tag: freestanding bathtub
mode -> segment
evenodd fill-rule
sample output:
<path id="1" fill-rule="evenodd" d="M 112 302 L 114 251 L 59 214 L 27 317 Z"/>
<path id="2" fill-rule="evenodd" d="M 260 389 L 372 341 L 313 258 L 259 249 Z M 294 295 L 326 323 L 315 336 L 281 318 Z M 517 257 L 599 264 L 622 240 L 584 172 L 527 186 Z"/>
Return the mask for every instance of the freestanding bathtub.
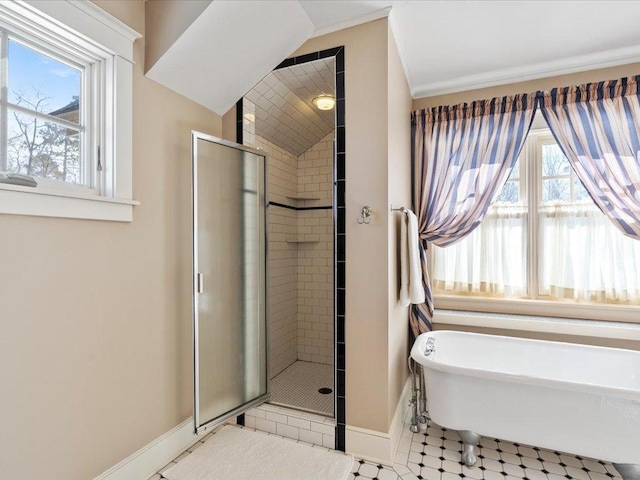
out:
<path id="1" fill-rule="evenodd" d="M 479 443 L 480 435 L 512 441 L 612 462 L 625 480 L 640 480 L 640 352 L 609 348 L 450 331 L 436 331 L 420 335 L 413 345 L 411 357 L 423 366 L 430 419 L 446 428 L 457 430 L 464 445 L 463 462 L 469 466 L 475 464 L 474 446 Z"/>

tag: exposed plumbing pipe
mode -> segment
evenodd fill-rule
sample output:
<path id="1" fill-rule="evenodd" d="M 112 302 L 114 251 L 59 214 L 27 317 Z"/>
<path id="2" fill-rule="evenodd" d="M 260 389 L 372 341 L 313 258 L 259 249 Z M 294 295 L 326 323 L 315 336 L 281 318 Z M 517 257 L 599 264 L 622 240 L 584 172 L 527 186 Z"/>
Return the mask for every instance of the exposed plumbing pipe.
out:
<path id="1" fill-rule="evenodd" d="M 419 419 L 418 407 L 418 397 L 416 375 L 415 371 L 413 367 L 413 361 L 410 355 L 408 358 L 408 366 L 411 374 L 412 386 L 412 395 L 411 399 L 412 413 L 410 431 L 417 434 L 420 430 L 418 423 Z"/>
<path id="2" fill-rule="evenodd" d="M 426 399 L 426 392 L 424 375 L 424 371 L 422 365 L 418 365 L 417 367 L 419 383 L 419 389 L 420 395 L 419 402 L 420 402 L 418 410 L 419 414 L 418 418 L 418 422 L 421 424 L 426 425 L 428 421 Z"/>

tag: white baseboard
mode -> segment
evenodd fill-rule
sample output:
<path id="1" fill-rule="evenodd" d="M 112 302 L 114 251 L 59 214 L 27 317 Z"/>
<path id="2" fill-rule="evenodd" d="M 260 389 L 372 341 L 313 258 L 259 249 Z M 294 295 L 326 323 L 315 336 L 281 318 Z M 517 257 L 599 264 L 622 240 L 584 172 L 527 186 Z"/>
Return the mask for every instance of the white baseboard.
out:
<path id="1" fill-rule="evenodd" d="M 411 397 L 411 376 L 408 377 L 404 387 L 394 415 L 390 429 L 391 445 L 392 449 L 391 454 L 391 464 L 393 464 L 399 443 L 402 437 L 403 429 L 406 428 L 405 420 L 410 410 L 410 406 L 409 402 Z"/>
<path id="2" fill-rule="evenodd" d="M 147 480 L 161 468 L 198 441 L 200 437 L 193 433 L 193 420 L 189 418 L 176 427 L 157 438 L 130 456 L 93 479 L 96 480 Z M 399 401 L 390 427 L 389 432 L 380 432 L 346 425 L 346 448 L 347 452 L 364 459 L 387 465 L 392 465 L 401 436 L 408 405 L 410 390 L 410 379 L 408 379 Z"/>
<path id="3" fill-rule="evenodd" d="M 410 377 L 406 383 L 399 401 L 390 427 L 389 432 L 380 432 L 347 425 L 345 435 L 346 451 L 356 457 L 390 466 L 393 465 L 396 452 L 402 433 L 405 417 L 409 407 L 408 405 L 411 387 Z"/>
<path id="4" fill-rule="evenodd" d="M 194 432 L 193 420 L 190 418 L 154 440 L 127 458 L 95 478 L 94 480 L 147 480 L 161 468 L 200 439 Z"/>

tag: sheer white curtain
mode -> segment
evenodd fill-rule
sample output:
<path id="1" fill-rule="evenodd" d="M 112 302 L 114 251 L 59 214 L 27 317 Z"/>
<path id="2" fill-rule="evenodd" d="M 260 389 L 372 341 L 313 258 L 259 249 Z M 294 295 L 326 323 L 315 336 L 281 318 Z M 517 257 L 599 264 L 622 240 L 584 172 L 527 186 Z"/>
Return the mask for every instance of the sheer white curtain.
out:
<path id="1" fill-rule="evenodd" d="M 551 205 L 539 207 L 539 236 L 542 247 L 539 251 L 539 295 L 548 295 L 553 298 L 599 302 L 638 302 L 640 298 L 640 242 L 622 234 L 614 225 L 592 202 L 588 204 L 566 205 Z"/>
<path id="2" fill-rule="evenodd" d="M 527 241 L 526 207 L 521 206 L 493 204 L 489 209 L 481 224 L 468 236 L 462 240 L 446 247 L 433 246 L 432 261 L 433 275 L 432 280 L 436 293 L 462 293 L 491 295 L 522 296 L 527 295 L 527 282 L 526 263 Z"/>
<path id="3" fill-rule="evenodd" d="M 499 296 L 615 303 L 640 303 L 640 242 L 624 235 L 589 200 L 589 203 L 558 203 L 538 206 L 538 284 L 533 295 L 528 293 L 527 254 L 527 215 L 525 206 L 492 205 L 478 228 L 463 240 L 443 248 L 433 246 L 432 257 L 433 286 L 436 293 L 491 295 Z"/>

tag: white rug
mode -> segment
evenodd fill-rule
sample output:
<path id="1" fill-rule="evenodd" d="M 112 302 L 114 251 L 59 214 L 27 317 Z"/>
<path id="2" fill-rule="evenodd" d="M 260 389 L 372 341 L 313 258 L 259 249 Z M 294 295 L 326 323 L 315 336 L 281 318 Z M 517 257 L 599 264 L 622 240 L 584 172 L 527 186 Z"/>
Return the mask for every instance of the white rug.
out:
<path id="1" fill-rule="evenodd" d="M 352 457 L 339 452 L 333 452 L 263 433 L 231 426 L 225 426 L 197 449 L 178 463 L 164 471 L 161 475 L 170 480 L 347 480 L 352 464 Z"/>

